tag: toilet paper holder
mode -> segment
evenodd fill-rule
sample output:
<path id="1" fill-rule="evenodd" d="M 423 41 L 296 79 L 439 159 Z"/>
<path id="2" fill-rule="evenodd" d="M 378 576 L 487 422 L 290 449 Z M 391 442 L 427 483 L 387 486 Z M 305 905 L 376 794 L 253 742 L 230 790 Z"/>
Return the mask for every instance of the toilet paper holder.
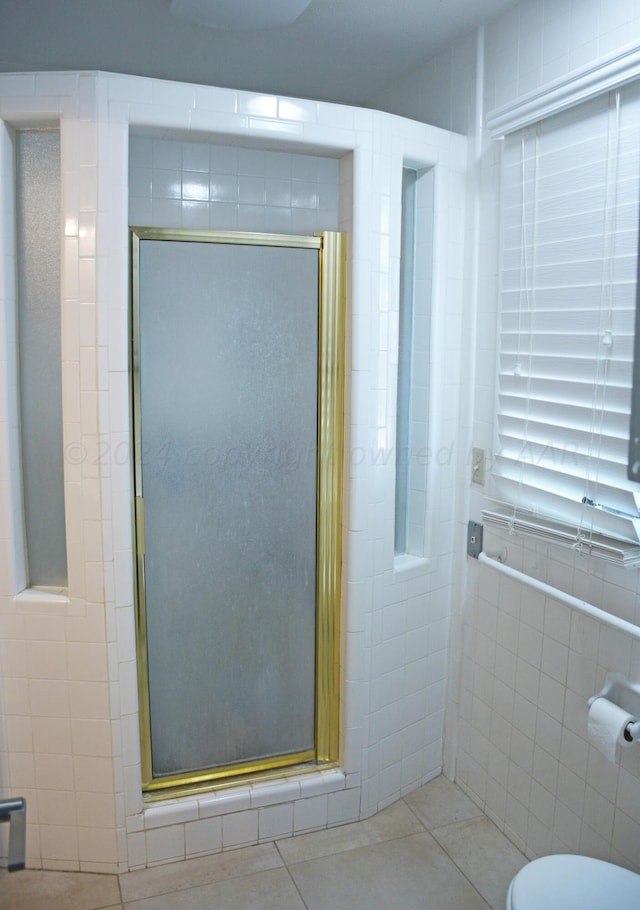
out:
<path id="1" fill-rule="evenodd" d="M 633 682 L 616 672 L 610 672 L 607 676 L 603 687 L 601 691 L 587 700 L 589 708 L 597 698 L 603 697 L 617 705 L 635 718 L 640 718 L 640 683 Z M 627 742 L 640 741 L 640 720 L 628 723 L 624 731 L 624 737 Z"/>

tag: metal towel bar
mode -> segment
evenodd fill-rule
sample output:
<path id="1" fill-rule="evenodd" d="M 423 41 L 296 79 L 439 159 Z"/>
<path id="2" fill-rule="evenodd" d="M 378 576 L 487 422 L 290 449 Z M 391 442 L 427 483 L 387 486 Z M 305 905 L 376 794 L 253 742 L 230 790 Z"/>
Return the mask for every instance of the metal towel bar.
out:
<path id="1" fill-rule="evenodd" d="M 478 561 L 563 603 L 635 638 L 640 639 L 640 627 L 564 592 L 544 582 L 538 580 L 491 558 L 481 551 L 478 556 Z"/>
<path id="2" fill-rule="evenodd" d="M 0 822 L 8 821 L 10 825 L 9 841 L 8 871 L 16 871 L 25 868 L 26 820 L 26 798 L 13 798 L 0 800 Z"/>

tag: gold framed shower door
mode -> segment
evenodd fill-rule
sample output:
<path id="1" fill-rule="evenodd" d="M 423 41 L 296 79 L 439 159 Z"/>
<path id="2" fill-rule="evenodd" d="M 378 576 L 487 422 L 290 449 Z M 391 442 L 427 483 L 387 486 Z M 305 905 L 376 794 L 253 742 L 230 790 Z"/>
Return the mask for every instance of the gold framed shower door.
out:
<path id="1" fill-rule="evenodd" d="M 232 232 L 180 230 L 134 227 L 130 229 L 131 278 L 131 402 L 133 450 L 132 473 L 135 564 L 135 605 L 139 715 L 143 792 L 147 800 L 220 787 L 256 777 L 279 776 L 337 763 L 339 756 L 339 661 L 343 466 L 344 426 L 345 235 L 331 231 L 311 236 Z M 145 572 L 145 534 L 140 381 L 140 244 L 146 240 L 159 240 L 311 249 L 318 253 L 318 349 L 317 396 L 315 646 L 315 741 L 313 749 L 169 775 L 153 776 Z"/>

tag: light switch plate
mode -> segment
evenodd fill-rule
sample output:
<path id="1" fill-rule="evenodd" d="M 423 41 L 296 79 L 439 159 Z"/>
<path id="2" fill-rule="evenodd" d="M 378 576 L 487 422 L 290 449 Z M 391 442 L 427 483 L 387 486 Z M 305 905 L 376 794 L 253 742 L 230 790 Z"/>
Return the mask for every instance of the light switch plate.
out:
<path id="1" fill-rule="evenodd" d="M 472 482 L 481 485 L 485 485 L 485 450 L 481 448 L 474 448 L 472 450 Z"/>

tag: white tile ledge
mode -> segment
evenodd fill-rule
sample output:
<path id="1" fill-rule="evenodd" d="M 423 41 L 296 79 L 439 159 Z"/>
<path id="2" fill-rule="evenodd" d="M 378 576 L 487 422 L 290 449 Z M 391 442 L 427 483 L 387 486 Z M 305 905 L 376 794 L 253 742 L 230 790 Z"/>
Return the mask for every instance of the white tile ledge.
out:
<path id="1" fill-rule="evenodd" d="M 295 779 L 299 780 L 302 798 L 313 796 L 329 794 L 346 788 L 346 775 L 344 771 L 340 769 L 327 769 L 300 775 Z"/>
<path id="2" fill-rule="evenodd" d="M 272 779 L 207 793 L 197 799 L 190 795 L 143 808 L 143 826 L 145 830 L 175 824 L 177 820 L 182 822 L 215 816 L 231 814 L 251 808 L 266 807 L 341 791 L 346 788 L 346 775 L 343 770 L 334 768 Z"/>
<path id="3" fill-rule="evenodd" d="M 429 571 L 431 564 L 431 559 L 404 554 L 394 557 L 393 571 L 396 578 L 401 579 L 408 579 L 422 575 L 425 571 Z"/>
<path id="4" fill-rule="evenodd" d="M 183 800 L 177 800 L 149 807 L 144 810 L 144 826 L 146 830 L 199 820 L 198 801 L 190 797 Z"/>
<path id="5" fill-rule="evenodd" d="M 62 611 L 66 612 L 71 605 L 71 601 L 65 588 L 53 587 L 42 587 L 29 587 L 13 597 L 13 601 L 16 606 L 27 611 L 32 611 L 37 612 L 42 610 L 46 611 L 57 612 Z"/>

